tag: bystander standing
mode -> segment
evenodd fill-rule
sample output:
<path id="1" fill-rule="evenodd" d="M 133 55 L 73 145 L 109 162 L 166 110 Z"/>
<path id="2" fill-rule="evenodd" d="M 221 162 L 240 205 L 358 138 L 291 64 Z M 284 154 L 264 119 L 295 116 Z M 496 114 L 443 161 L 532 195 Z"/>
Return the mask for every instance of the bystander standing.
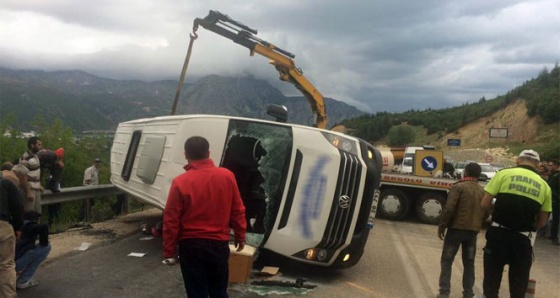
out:
<path id="1" fill-rule="evenodd" d="M 523 150 L 517 160 L 517 167 L 505 169 L 498 172 L 485 187 L 485 193 L 481 205 L 492 214 L 493 221 L 486 234 L 486 245 L 484 249 L 484 272 L 483 289 L 485 298 L 497 298 L 505 264 L 509 264 L 509 290 L 511 298 L 524 298 L 527 289 L 531 266 L 533 261 L 533 251 L 532 246 L 536 237 L 536 231 L 545 225 L 551 210 L 551 191 L 549 185 L 536 173 L 540 160 L 539 154 L 533 150 Z"/>
<path id="2" fill-rule="evenodd" d="M 2 175 L 3 179 L 9 180 L 17 186 L 20 184 L 19 179 L 16 174 L 16 173 L 12 171 L 13 165 L 11 162 L 4 162 L 1 166 Z"/>
<path id="3" fill-rule="evenodd" d="M 18 163 L 28 168 L 27 177 L 26 197 L 27 199 L 24 206 L 25 211 L 35 211 L 42 214 L 41 201 L 41 195 L 44 189 L 41 185 L 41 174 L 40 161 L 37 154 L 42 148 L 42 141 L 37 137 L 32 137 L 28 139 L 26 152 L 23 153 Z"/>
<path id="4" fill-rule="evenodd" d="M 451 159 L 447 156 L 445 156 L 443 160 L 443 173 L 444 177 L 451 178 L 455 178 L 455 169 L 452 163 L 448 161 Z"/>
<path id="5" fill-rule="evenodd" d="M 45 189 L 50 189 L 53 193 L 60 192 L 60 181 L 64 167 L 64 164 L 62 160 L 64 156 L 64 148 L 59 148 L 56 150 L 42 149 L 36 154 L 39 158 L 41 166 L 41 173 L 43 177 L 45 174 L 45 169 L 49 171 L 50 177 L 46 183 Z"/>
<path id="6" fill-rule="evenodd" d="M 84 186 L 93 185 L 99 185 L 99 168 L 101 161 L 99 158 L 95 158 L 92 165 L 90 167 L 86 168 L 84 172 L 83 183 Z M 80 210 L 79 221 L 89 220 L 89 215 L 91 211 L 91 207 L 95 204 L 95 200 L 93 198 L 89 198 L 84 201 Z"/>
<path id="7" fill-rule="evenodd" d="M 475 264 L 477 235 L 481 229 L 482 223 L 485 218 L 485 212 L 480 205 L 484 192 L 483 188 L 479 185 L 478 180 L 481 173 L 481 166 L 476 163 L 469 163 L 465 168 L 463 178 L 453 185 L 448 195 L 446 203 L 440 219 L 438 234 L 439 238 L 444 241 L 441 258 L 441 271 L 439 281 L 439 293 L 438 298 L 447 298 L 450 296 L 452 264 L 460 246 L 462 250 L 463 274 L 463 297 L 474 297 L 473 287 L 475 282 Z"/>
<path id="8" fill-rule="evenodd" d="M 60 192 L 61 184 L 61 178 L 64 167 L 64 164 L 62 160 L 64 156 L 64 148 L 59 148 L 55 150 L 43 149 L 37 153 L 41 166 L 41 177 L 45 175 L 47 169 L 50 175 L 46 179 L 46 183 L 45 188 L 50 190 L 54 193 Z M 61 212 L 62 204 L 60 203 L 55 203 L 47 205 L 48 215 L 48 222 L 50 226 L 58 219 Z"/>
<path id="9" fill-rule="evenodd" d="M 547 163 L 542 163 L 538 166 L 537 173 L 545 180 L 547 180 L 549 176 L 550 171 L 548 167 L 547 168 Z"/>
<path id="10" fill-rule="evenodd" d="M 550 171 L 549 178 L 547 182 L 551 189 L 552 195 L 552 214 L 551 233 L 550 237 L 554 245 L 560 245 L 559 241 L 558 236 L 560 221 L 560 161 L 557 159 L 553 159 L 548 164 Z"/>
<path id="11" fill-rule="evenodd" d="M 15 252 L 15 246 L 16 242 L 20 237 L 20 231 L 23 224 L 23 220 L 22 215 L 23 207 L 20 200 L 20 195 L 16 185 L 9 180 L 3 179 L 3 175 L 0 171 L 0 297 L 5 298 L 12 298 L 17 297 L 16 290 Z"/>
<path id="12" fill-rule="evenodd" d="M 243 250 L 245 243 L 246 226 L 245 211 L 233 173 L 225 168 L 216 167 L 209 157 L 209 143 L 205 138 L 196 136 L 187 139 L 184 145 L 184 153 L 188 163 L 185 167 L 186 172 L 178 176 L 174 179 L 170 188 L 167 202 L 164 211 L 163 248 L 164 264 L 173 265 L 177 263 L 178 255 L 187 297 L 227 297 L 229 247 L 230 227 L 234 232 L 234 243 L 238 251 Z"/>
<path id="13" fill-rule="evenodd" d="M 27 201 L 27 192 L 29 189 L 28 178 L 27 173 L 29 172 L 28 168 L 20 164 L 17 164 L 12 167 L 11 171 L 17 175 L 19 182 L 20 183 L 15 185 L 19 188 L 18 189 L 20 194 L 20 199 L 22 206 L 26 206 L 25 205 Z"/>
<path id="14" fill-rule="evenodd" d="M 38 223 L 40 215 L 34 211 L 29 211 L 24 214 L 24 223 L 21 232 L 21 236 L 16 245 L 16 254 L 15 258 L 16 262 L 17 281 L 16 286 L 17 289 L 24 289 L 38 285 L 37 281 L 32 278 L 40 265 L 47 257 L 51 250 L 48 237 L 49 230 L 47 225 Z"/>

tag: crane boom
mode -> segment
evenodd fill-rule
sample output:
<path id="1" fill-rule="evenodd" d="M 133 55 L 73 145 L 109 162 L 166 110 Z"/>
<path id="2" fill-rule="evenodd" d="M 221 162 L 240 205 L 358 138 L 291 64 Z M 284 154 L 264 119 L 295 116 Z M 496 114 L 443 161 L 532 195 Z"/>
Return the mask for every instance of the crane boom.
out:
<path id="1" fill-rule="evenodd" d="M 251 28 L 239 22 L 232 19 L 228 16 L 217 11 L 211 10 L 207 16 L 203 18 L 195 18 L 193 26 L 193 31 L 195 34 L 200 26 L 217 34 L 227 38 L 249 49 L 251 57 L 256 53 L 270 59 L 269 63 L 274 65 L 279 74 L 280 80 L 292 83 L 306 98 L 310 106 L 315 119 L 315 125 L 319 128 L 327 128 L 327 118 L 323 95 L 306 79 L 301 70 L 295 66 L 293 59 L 295 55 L 255 36 L 257 30 Z"/>

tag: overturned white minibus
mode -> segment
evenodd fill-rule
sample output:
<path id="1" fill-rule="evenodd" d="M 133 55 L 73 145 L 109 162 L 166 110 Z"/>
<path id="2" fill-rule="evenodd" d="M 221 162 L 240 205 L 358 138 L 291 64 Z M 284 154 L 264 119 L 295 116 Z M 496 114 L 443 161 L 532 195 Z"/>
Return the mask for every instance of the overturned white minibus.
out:
<path id="1" fill-rule="evenodd" d="M 183 115 L 142 119 L 120 123 L 116 132 L 111 152 L 111 182 L 119 188 L 145 202 L 164 209 L 172 180 L 184 171 L 185 160 L 183 146 L 186 139 L 192 136 L 203 136 L 209 141 L 211 157 L 217 165 L 231 170 L 235 175 L 242 198 L 247 210 L 247 243 L 261 249 L 266 249 L 295 260 L 316 265 L 342 268 L 353 266 L 361 257 L 376 214 L 382 160 L 379 151 L 365 141 L 336 132 L 298 125 L 246 118 L 211 115 Z"/>

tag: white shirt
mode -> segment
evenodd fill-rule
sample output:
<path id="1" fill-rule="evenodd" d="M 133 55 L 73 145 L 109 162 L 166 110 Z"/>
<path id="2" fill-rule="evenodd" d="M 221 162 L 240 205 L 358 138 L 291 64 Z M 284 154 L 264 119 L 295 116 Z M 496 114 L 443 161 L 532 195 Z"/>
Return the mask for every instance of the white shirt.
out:
<path id="1" fill-rule="evenodd" d="M 99 184 L 98 177 L 98 172 L 99 172 L 98 168 L 92 165 L 91 167 L 87 168 L 84 172 L 83 186 L 84 185 L 97 185 Z M 89 180 L 89 184 L 88 182 Z"/>

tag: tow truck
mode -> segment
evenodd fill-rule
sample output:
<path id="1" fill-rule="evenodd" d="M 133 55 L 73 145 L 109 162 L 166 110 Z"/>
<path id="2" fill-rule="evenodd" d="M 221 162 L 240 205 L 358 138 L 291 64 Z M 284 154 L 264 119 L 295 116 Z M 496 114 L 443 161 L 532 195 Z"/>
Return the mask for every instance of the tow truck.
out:
<path id="1" fill-rule="evenodd" d="M 410 153 L 409 157 L 405 155 L 404 159 L 414 156 L 413 160 L 419 160 L 418 152 L 422 152 L 434 158 L 435 164 L 439 164 L 441 167 L 428 172 L 418 170 L 418 163 L 413 168 L 412 172 L 407 174 L 394 172 L 395 170 L 390 162 L 393 161 L 392 152 L 388 150 L 381 150 L 384 162 L 388 160 L 388 164 L 382 173 L 380 187 L 381 195 L 378 208 L 379 217 L 391 220 L 402 220 L 407 217 L 410 213 L 414 213 L 415 217 L 421 222 L 431 224 L 437 224 L 439 220 L 446 202 L 449 191 L 457 181 L 457 179 L 443 175 L 443 151 L 436 150 L 427 146 L 410 148 L 432 149 L 427 151 L 412 150 L 404 149 Z M 486 183 L 480 177 L 479 182 L 483 187 Z"/>

